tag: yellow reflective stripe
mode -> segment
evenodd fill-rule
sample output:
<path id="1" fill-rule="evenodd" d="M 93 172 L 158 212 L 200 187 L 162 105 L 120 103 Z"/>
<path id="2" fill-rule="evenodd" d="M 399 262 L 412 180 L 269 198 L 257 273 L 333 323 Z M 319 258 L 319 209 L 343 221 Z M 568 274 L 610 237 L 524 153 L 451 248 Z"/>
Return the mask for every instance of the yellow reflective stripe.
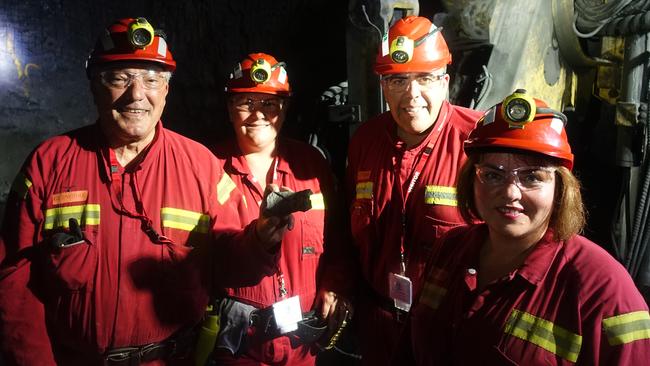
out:
<path id="1" fill-rule="evenodd" d="M 447 292 L 447 289 L 440 286 L 434 283 L 426 281 L 424 285 L 419 302 L 430 307 L 431 309 L 436 310 L 439 306 Z"/>
<path id="2" fill-rule="evenodd" d="M 312 210 L 323 210 L 325 209 L 325 205 L 324 198 L 321 192 L 317 194 L 314 194 L 310 195 L 311 207 Z"/>
<path id="3" fill-rule="evenodd" d="M 372 198 L 373 188 L 373 183 L 371 182 L 361 182 L 356 184 L 356 199 L 370 199 Z"/>
<path id="4" fill-rule="evenodd" d="M 100 221 L 100 204 L 88 204 L 86 205 L 82 205 L 52 208 L 45 211 L 45 218 L 44 229 L 48 230 L 61 227 L 65 228 L 69 228 L 69 219 L 74 218 L 83 226 L 92 225 L 99 225 Z"/>
<path id="5" fill-rule="evenodd" d="M 450 206 L 457 206 L 457 192 L 455 187 L 440 186 L 432 185 L 427 185 L 425 189 L 425 204 L 432 204 Z"/>
<path id="6" fill-rule="evenodd" d="M 32 182 L 21 172 L 15 178 L 10 190 L 17 194 L 21 199 L 25 199 L 27 195 L 28 191 L 32 186 Z"/>
<path id="7" fill-rule="evenodd" d="M 221 179 L 217 185 L 217 194 L 219 203 L 223 205 L 229 198 L 231 193 L 236 187 L 236 185 L 230 176 L 226 173 L 224 173 Z"/>
<path id="8" fill-rule="evenodd" d="M 202 233 L 206 233 L 209 231 L 210 221 L 210 216 L 196 212 L 180 209 L 167 207 L 161 208 L 161 218 L 163 227 L 172 228 L 187 231 L 194 231 Z"/>
<path id="9" fill-rule="evenodd" d="M 571 332 L 551 322 L 528 313 L 514 309 L 506 323 L 504 332 L 536 345 L 546 350 L 571 362 L 576 362 L 581 348 L 582 340 L 582 336 Z"/>
<path id="10" fill-rule="evenodd" d="M 608 341 L 610 345 L 620 345 L 643 339 L 650 339 L 650 316 L 648 311 L 636 311 L 603 319 L 603 325 L 608 337 Z"/>

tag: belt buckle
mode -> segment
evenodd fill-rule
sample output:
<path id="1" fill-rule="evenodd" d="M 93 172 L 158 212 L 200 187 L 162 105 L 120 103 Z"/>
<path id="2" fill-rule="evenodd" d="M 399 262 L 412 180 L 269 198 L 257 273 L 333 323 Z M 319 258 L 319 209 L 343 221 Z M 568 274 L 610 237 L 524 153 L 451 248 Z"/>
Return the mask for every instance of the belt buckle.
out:
<path id="1" fill-rule="evenodd" d="M 139 362 L 140 356 L 140 349 L 137 347 L 126 347 L 124 348 L 117 349 L 112 352 L 108 353 L 105 357 L 105 361 L 109 364 L 118 364 L 123 363 L 137 357 Z"/>
<path id="2" fill-rule="evenodd" d="M 174 340 L 170 340 L 165 342 L 156 342 L 152 343 L 142 346 L 139 352 L 139 360 L 147 362 L 153 360 L 173 356 L 177 349 L 177 342 Z"/>

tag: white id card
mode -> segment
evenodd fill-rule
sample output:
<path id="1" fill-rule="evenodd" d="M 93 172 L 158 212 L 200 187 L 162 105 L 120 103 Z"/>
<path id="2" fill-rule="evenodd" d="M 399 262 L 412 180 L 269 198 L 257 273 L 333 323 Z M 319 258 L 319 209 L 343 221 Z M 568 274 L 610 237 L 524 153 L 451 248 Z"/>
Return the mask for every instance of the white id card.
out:
<path id="1" fill-rule="evenodd" d="M 299 296 L 296 296 L 280 301 L 272 305 L 276 323 L 281 335 L 295 330 L 298 328 L 297 324 L 302 318 L 302 313 L 300 305 Z"/>
<path id="2" fill-rule="evenodd" d="M 408 312 L 410 309 L 412 302 L 412 281 L 408 277 L 393 273 L 389 273 L 389 292 L 390 296 L 394 301 L 394 306 L 398 309 Z"/>

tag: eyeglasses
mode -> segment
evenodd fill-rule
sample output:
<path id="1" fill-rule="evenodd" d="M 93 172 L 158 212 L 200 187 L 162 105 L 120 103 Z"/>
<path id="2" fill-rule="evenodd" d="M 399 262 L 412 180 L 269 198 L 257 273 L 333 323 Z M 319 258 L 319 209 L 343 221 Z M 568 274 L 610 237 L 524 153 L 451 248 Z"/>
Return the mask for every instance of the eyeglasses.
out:
<path id="1" fill-rule="evenodd" d="M 251 98 L 241 100 L 233 99 L 233 105 L 237 111 L 246 112 L 252 112 L 256 110 L 260 111 L 265 114 L 271 114 L 278 113 L 282 109 L 283 105 L 283 101 L 279 98 L 275 98 L 259 100 L 255 100 Z"/>
<path id="2" fill-rule="evenodd" d="M 525 191 L 537 190 L 552 182 L 556 168 L 551 167 L 529 166 L 522 167 L 507 171 L 500 167 L 483 166 L 476 164 L 475 167 L 476 175 L 480 183 L 490 187 L 502 187 L 508 184 L 513 179 L 514 183 L 520 190 Z"/>
<path id="3" fill-rule="evenodd" d="M 393 75 L 386 77 L 383 79 L 389 91 L 394 92 L 403 92 L 410 86 L 413 80 L 415 80 L 421 88 L 427 90 L 432 88 L 436 83 L 444 78 L 447 74 L 441 74 L 437 75 L 431 74 L 400 74 L 398 75 Z"/>
<path id="4" fill-rule="evenodd" d="M 99 73 L 100 79 L 103 85 L 109 88 L 118 89 L 125 89 L 131 86 L 136 79 L 140 80 L 141 84 L 145 89 L 152 90 L 158 90 L 168 83 L 171 77 L 170 72 L 164 72 L 151 70 L 135 73 L 120 71 L 109 70 L 107 71 L 103 71 Z"/>

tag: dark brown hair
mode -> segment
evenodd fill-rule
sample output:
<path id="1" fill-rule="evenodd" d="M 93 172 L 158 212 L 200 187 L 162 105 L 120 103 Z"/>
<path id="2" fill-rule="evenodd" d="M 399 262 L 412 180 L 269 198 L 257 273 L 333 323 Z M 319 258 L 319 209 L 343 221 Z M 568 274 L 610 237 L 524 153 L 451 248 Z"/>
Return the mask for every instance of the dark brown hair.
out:
<path id="1" fill-rule="evenodd" d="M 544 165 L 557 167 L 554 205 L 549 224 L 549 228 L 553 230 L 555 240 L 565 240 L 581 232 L 586 224 L 586 213 L 582 200 L 580 183 L 570 170 L 563 166 L 556 160 L 537 154 L 529 155 L 534 162 Z M 474 195 L 475 165 L 481 161 L 482 153 L 477 153 L 469 156 L 459 173 L 457 184 L 457 192 L 458 208 L 464 220 L 468 223 L 480 221 L 481 217 L 476 207 Z"/>

